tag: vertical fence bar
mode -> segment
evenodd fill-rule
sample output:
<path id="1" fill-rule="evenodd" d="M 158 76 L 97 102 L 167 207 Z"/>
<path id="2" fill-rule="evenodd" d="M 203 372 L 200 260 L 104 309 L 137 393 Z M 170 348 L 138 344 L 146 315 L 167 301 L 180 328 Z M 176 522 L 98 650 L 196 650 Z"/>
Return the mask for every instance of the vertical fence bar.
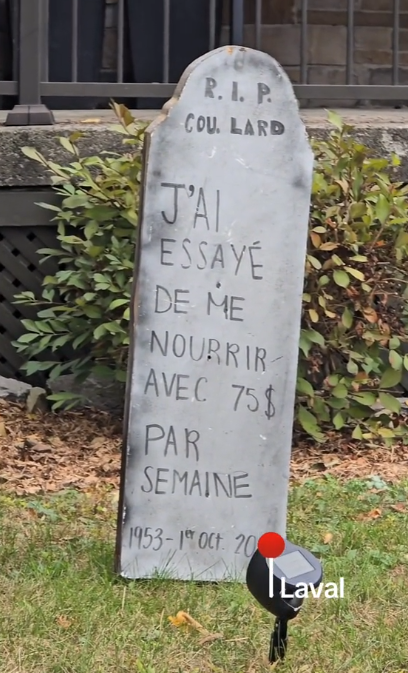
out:
<path id="1" fill-rule="evenodd" d="M 307 84 L 308 74 L 308 5 L 308 0 L 302 0 L 301 11 L 301 32 L 300 49 L 301 53 L 300 58 L 300 76 L 301 84 Z"/>
<path id="2" fill-rule="evenodd" d="M 71 82 L 78 82 L 78 0 L 72 0 L 72 21 L 71 44 Z"/>
<path id="3" fill-rule="evenodd" d="M 348 0 L 347 15 L 347 44 L 346 67 L 346 84 L 353 84 L 354 62 L 354 0 Z"/>
<path id="4" fill-rule="evenodd" d="M 210 26 L 209 35 L 209 51 L 214 50 L 216 41 L 216 11 L 217 9 L 216 4 L 216 0 L 210 0 L 210 4 L 209 11 L 210 12 L 209 19 L 209 28 Z"/>
<path id="5" fill-rule="evenodd" d="M 399 38 L 400 22 L 399 24 L 400 16 L 400 0 L 394 0 L 393 7 L 393 33 L 392 48 L 393 52 L 392 65 L 392 81 L 393 85 L 398 85 L 399 81 Z"/>
<path id="6" fill-rule="evenodd" d="M 41 77 L 42 81 L 49 81 L 49 0 L 42 0 L 42 6 L 43 24 L 42 24 L 45 28 L 44 33 L 42 36 L 42 40 L 41 71 L 42 75 Z"/>
<path id="7" fill-rule="evenodd" d="M 169 83 L 169 76 L 170 54 L 170 0 L 163 0 L 164 4 L 164 24 L 163 47 L 164 45 L 163 54 L 163 83 Z"/>
<path id="8" fill-rule="evenodd" d="M 244 0 L 231 0 L 230 7 L 231 16 L 230 23 L 230 41 L 232 45 L 243 46 L 244 38 Z"/>
<path id="9" fill-rule="evenodd" d="M 12 48 L 13 55 L 12 76 L 13 80 L 19 80 L 19 60 L 20 56 L 19 51 L 19 33 L 20 17 L 20 13 L 19 2 L 15 5 L 10 8 L 11 13 L 10 17 L 12 26 L 12 40 L 13 50 Z"/>
<path id="10" fill-rule="evenodd" d="M 50 125 L 54 123 L 53 115 L 41 101 L 42 49 L 42 39 L 48 27 L 43 23 L 47 15 L 42 10 L 42 0 L 20 0 L 19 7 L 18 63 L 19 85 L 19 103 L 8 113 L 5 124 L 9 126 L 14 125 L 18 126 L 35 125 Z"/>
<path id="11" fill-rule="evenodd" d="M 42 27 L 41 22 L 42 15 L 41 10 L 42 0 L 20 0 L 19 47 L 19 103 L 23 105 L 34 104 L 41 103 L 40 88 L 41 40 Z"/>
<path id="12" fill-rule="evenodd" d="M 124 4 L 125 0 L 118 0 L 117 11 L 117 56 L 116 60 L 117 64 L 117 83 L 123 83 L 124 59 Z"/>
<path id="13" fill-rule="evenodd" d="M 255 11 L 255 47 L 257 50 L 261 50 L 261 41 L 262 19 L 262 0 L 256 0 Z"/>

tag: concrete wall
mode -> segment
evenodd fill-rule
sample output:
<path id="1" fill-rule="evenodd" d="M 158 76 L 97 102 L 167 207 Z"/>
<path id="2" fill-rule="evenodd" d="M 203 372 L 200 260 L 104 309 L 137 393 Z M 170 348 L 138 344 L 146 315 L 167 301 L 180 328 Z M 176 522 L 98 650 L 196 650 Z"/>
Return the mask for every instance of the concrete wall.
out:
<path id="1" fill-rule="evenodd" d="M 25 157 L 20 150 L 22 146 L 32 146 L 57 163 L 69 162 L 72 158 L 62 148 L 58 140 L 61 135 L 69 135 L 75 130 L 80 130 L 86 134 L 79 145 L 82 156 L 92 155 L 105 150 L 123 152 L 127 150 L 122 144 L 122 136 L 109 128 L 115 120 L 110 110 L 99 110 L 95 112 L 77 111 L 59 112 L 55 113 L 57 123 L 52 127 L 8 127 L 2 126 L 6 113 L 0 111 L 0 187 L 42 187 L 50 184 L 50 177 L 40 164 Z M 389 156 L 391 152 L 397 153 L 402 161 L 398 176 L 403 181 L 408 182 L 408 110 L 339 110 L 340 114 L 347 123 L 354 126 L 354 134 L 362 142 L 371 147 L 377 156 Z M 324 138 L 330 129 L 325 110 L 302 110 L 301 114 L 310 137 Z M 159 111 L 138 111 L 133 112 L 141 120 L 153 120 Z"/>

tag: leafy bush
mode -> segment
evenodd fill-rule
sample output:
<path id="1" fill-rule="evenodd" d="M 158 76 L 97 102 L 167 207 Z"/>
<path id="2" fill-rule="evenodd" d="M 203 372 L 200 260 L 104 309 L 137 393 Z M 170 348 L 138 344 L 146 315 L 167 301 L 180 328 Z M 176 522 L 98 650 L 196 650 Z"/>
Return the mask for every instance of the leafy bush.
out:
<path id="1" fill-rule="evenodd" d="M 398 416 L 400 403 L 388 392 L 400 383 L 404 367 L 408 370 L 408 357 L 400 350 L 407 340 L 405 324 L 408 320 L 408 304 L 406 300 L 408 233 L 407 188 L 391 179 L 399 158 L 393 156 L 390 161 L 373 157 L 368 148 L 357 142 L 338 116 L 329 113 L 333 128 L 327 141 L 314 141 L 315 167 L 305 279 L 297 393 L 297 420 L 303 431 L 321 441 L 327 428 L 350 428 L 355 439 L 383 438 L 387 442 L 406 431 Z M 61 208 L 55 208 L 61 250 L 40 250 L 44 256 L 57 257 L 61 268 L 55 275 L 44 279 L 43 303 L 48 307 L 41 310 L 36 321 L 23 321 L 27 331 L 17 342 L 18 349 L 27 355 L 26 371 L 49 370 L 51 380 L 65 373 L 73 373 L 79 382 L 93 374 L 124 380 L 127 361 L 129 310 L 140 181 L 140 151 L 144 129 L 136 126 L 129 112 L 122 106 L 115 105 L 115 110 L 120 122 L 118 129 L 134 147 L 131 155 L 80 158 L 75 145 L 79 135 L 60 141 L 76 158 L 68 167 L 57 166 L 32 149 L 24 148 L 25 154 L 40 162 L 52 172 L 54 184 L 63 198 Z M 63 364 L 36 361 L 35 357 L 48 348 L 55 352 L 68 343 L 74 351 L 82 348 L 85 354 Z M 35 304 L 37 300 L 29 293 L 22 293 L 17 301 Z M 54 407 L 67 402 L 69 396 L 53 395 Z M 372 407 L 379 403 L 385 409 L 374 417 Z M 67 227 L 75 227 L 75 235 L 68 234 Z"/>
<path id="2" fill-rule="evenodd" d="M 143 141 L 144 127 L 138 127 L 125 106 L 113 105 L 119 124 L 114 128 L 126 136 L 124 140 L 130 151 L 124 155 L 105 153 L 101 156 L 80 158 L 76 144 L 83 134 L 78 133 L 60 139 L 62 146 L 75 157 L 68 166 L 61 166 L 47 160 L 37 151 L 27 147 L 23 148 L 24 154 L 45 166 L 52 174 L 52 183 L 62 198 L 61 207 L 42 203 L 37 205 L 55 211 L 60 249 L 39 249 L 43 259 L 57 258 L 59 269 L 55 275 L 44 277 L 42 298 L 39 302 L 30 291 L 16 295 L 16 302 L 39 306 L 38 320 L 22 320 L 27 331 L 15 344 L 18 351 L 24 353 L 28 359 L 23 369 L 30 375 L 40 371 L 48 371 L 50 382 L 65 374 L 73 374 L 77 383 L 81 383 L 91 375 L 124 381 L 126 377 L 130 311 L 131 285 L 133 272 L 141 174 L 141 148 Z M 72 358 L 66 362 L 36 360 L 37 356 L 45 351 L 58 352 L 62 347 L 71 349 Z M 57 393 L 49 397 L 54 403 L 54 408 L 61 406 L 73 406 L 81 399 L 77 394 Z"/>
<path id="3" fill-rule="evenodd" d="M 375 436 L 390 439 L 405 432 L 405 428 L 393 415 L 400 411 L 399 401 L 388 392 L 401 382 L 403 370 L 408 368 L 408 357 L 401 352 L 402 343 L 408 341 L 402 312 L 406 304 L 408 234 L 406 227 L 408 213 L 406 197 L 408 188 L 391 180 L 399 159 L 394 155 L 391 160 L 374 158 L 369 149 L 352 138 L 351 130 L 336 114 L 328 113 L 334 128 L 327 141 L 314 141 L 315 167 L 303 303 L 303 310 L 299 360 L 297 418 L 304 430 L 317 439 L 323 439 L 322 430 L 328 423 L 338 430 L 346 426 L 353 427 L 353 438 L 369 439 Z M 374 418 L 372 408 L 377 403 L 386 409 Z"/>

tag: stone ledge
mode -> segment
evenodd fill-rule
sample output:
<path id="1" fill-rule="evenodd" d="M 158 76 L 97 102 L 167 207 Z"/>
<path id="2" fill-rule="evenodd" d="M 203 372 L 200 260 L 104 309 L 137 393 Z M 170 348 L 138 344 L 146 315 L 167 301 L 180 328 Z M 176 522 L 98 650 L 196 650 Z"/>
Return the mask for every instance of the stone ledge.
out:
<path id="1" fill-rule="evenodd" d="M 126 149 L 121 143 L 123 137 L 110 129 L 110 125 L 115 122 L 115 117 L 110 110 L 95 111 L 61 111 L 55 113 L 56 123 L 53 127 L 7 127 L 3 125 L 7 112 L 0 112 L 0 187 L 25 187 L 46 186 L 50 184 L 50 178 L 40 165 L 24 156 L 21 151 L 22 146 L 33 146 L 57 163 L 65 163 L 70 161 L 71 157 L 61 146 L 58 141 L 59 135 L 68 135 L 76 130 L 80 130 L 86 133 L 86 137 L 79 142 L 82 155 L 93 154 L 108 150 L 122 152 Z M 400 179 L 408 182 L 408 109 L 395 110 L 385 109 L 371 109 L 351 110 L 343 109 L 338 112 L 346 122 L 354 126 L 356 137 L 369 146 L 378 154 L 386 156 L 393 152 L 397 153 L 402 161 L 399 175 Z M 310 136 L 320 138 L 325 137 L 330 127 L 325 110 L 301 110 L 301 115 Z M 134 116 L 142 121 L 152 121 L 160 112 L 156 111 L 138 111 L 133 111 Z"/>

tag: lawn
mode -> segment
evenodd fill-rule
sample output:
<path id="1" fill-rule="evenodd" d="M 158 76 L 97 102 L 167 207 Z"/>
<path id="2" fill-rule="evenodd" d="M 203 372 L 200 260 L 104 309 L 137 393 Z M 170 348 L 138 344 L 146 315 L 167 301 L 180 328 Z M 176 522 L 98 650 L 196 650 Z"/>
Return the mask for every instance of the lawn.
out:
<path id="1" fill-rule="evenodd" d="M 86 494 L 70 491 L 50 496 L 19 497 L 4 493 L 0 497 L 1 540 L 0 613 L 0 673 L 240 673 L 259 673 L 270 670 L 266 658 L 273 619 L 257 607 L 245 586 L 226 584 L 207 586 L 161 580 L 146 582 L 127 582 L 115 576 L 112 571 L 117 490 Z M 290 673 L 404 673 L 408 671 L 408 548 L 407 483 L 388 485 L 377 477 L 341 483 L 331 476 L 309 481 L 291 489 L 288 537 L 318 554 L 323 561 L 326 583 L 345 577 L 345 599 L 308 598 L 298 618 L 290 626 L 289 650 L 286 662 L 277 667 Z M 211 634 L 220 635 L 206 639 L 198 629 L 174 625 L 169 618 L 185 610 Z"/>

